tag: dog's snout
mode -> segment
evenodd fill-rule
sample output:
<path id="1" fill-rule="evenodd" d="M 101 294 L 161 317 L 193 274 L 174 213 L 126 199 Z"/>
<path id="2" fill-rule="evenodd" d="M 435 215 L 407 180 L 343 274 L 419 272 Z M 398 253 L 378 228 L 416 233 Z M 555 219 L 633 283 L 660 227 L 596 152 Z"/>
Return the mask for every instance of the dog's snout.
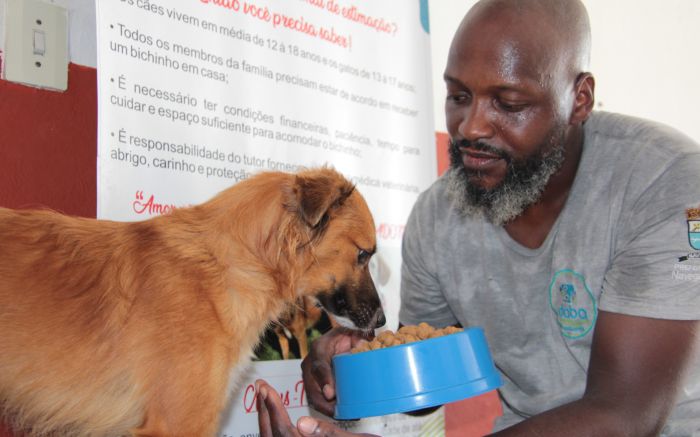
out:
<path id="1" fill-rule="evenodd" d="M 384 313 L 382 309 L 380 307 L 375 314 L 375 318 L 374 329 L 379 328 L 385 325 L 386 323 L 386 318 Z"/>

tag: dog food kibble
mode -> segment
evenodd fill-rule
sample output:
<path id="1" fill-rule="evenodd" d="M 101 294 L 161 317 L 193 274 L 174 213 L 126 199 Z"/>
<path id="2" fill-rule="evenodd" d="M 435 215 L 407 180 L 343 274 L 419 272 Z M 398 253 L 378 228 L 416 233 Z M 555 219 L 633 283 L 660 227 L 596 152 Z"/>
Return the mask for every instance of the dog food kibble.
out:
<path id="1" fill-rule="evenodd" d="M 430 338 L 434 338 L 463 331 L 464 329 L 451 326 L 440 329 L 435 328 L 426 323 L 421 323 L 418 325 L 410 325 L 401 327 L 396 333 L 390 330 L 384 331 L 379 334 L 372 341 L 361 341 L 358 345 L 351 349 L 352 353 L 364 352 L 393 346 L 415 342 Z"/>

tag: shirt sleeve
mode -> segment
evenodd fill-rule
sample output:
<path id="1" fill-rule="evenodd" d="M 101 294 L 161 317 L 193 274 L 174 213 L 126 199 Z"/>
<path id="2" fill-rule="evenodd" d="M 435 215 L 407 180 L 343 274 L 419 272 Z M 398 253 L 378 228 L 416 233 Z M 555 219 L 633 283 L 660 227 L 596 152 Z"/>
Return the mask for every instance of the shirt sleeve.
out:
<path id="1" fill-rule="evenodd" d="M 600 304 L 601 310 L 652 318 L 691 320 L 700 319 L 700 258 L 692 258 L 700 254 L 691 244 L 692 209 L 700 208 L 700 154 L 692 154 L 679 157 L 659 175 L 641 175 L 625 189 L 639 191 L 626 205 L 617 230 L 618 236 L 611 265 L 605 276 Z"/>
<path id="2" fill-rule="evenodd" d="M 402 325 L 413 325 L 424 322 L 436 327 L 442 327 L 458 323 L 445 298 L 443 288 L 438 278 L 437 248 L 438 242 L 435 234 L 436 224 L 434 214 L 438 207 L 432 203 L 427 193 L 423 193 L 414 206 L 407 222 L 402 242 L 401 297 L 399 316 L 399 320 Z"/>

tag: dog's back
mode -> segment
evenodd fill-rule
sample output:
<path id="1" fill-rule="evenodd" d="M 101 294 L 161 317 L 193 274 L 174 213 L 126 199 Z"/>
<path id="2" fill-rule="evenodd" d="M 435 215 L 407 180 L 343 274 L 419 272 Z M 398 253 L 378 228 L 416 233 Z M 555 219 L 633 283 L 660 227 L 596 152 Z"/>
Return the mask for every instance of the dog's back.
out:
<path id="1" fill-rule="evenodd" d="M 115 348 L 118 343 L 106 341 L 106 337 L 120 335 L 118 319 L 121 315 L 111 309 L 128 306 L 127 301 L 115 302 L 114 296 L 94 294 L 95 281 L 104 281 L 104 276 L 94 274 L 110 268 L 107 257 L 96 256 L 95 250 L 104 251 L 113 246 L 119 224 L 102 223 L 98 226 L 95 221 L 69 218 L 47 211 L 14 211 L 0 208 L 0 259 L 12 262 L 0 262 L 0 331 L 6 334 L 0 336 L 0 406 L 4 407 L 3 415 L 15 428 L 29 430 L 37 435 L 57 428 L 70 436 L 70 428 L 81 429 L 89 423 L 93 435 L 107 435 L 139 425 L 133 421 L 140 404 L 136 386 L 127 372 L 120 371 L 110 363 L 120 359 L 120 351 Z M 100 247 L 85 248 L 86 243 Z M 64 393 L 75 393 L 70 398 Z"/>

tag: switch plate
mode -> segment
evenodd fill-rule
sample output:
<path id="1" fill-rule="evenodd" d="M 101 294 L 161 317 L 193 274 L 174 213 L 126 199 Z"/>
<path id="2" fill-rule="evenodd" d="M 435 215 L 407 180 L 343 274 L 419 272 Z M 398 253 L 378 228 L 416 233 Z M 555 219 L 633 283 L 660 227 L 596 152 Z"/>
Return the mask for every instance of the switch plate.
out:
<path id="1" fill-rule="evenodd" d="M 53 4 L 45 3 L 39 0 L 7 0 L 5 14 L 6 32 L 5 36 L 4 79 L 25 84 L 62 91 L 67 89 L 68 63 L 67 21 L 67 12 L 64 7 Z M 44 46 L 36 48 L 38 44 Z"/>

